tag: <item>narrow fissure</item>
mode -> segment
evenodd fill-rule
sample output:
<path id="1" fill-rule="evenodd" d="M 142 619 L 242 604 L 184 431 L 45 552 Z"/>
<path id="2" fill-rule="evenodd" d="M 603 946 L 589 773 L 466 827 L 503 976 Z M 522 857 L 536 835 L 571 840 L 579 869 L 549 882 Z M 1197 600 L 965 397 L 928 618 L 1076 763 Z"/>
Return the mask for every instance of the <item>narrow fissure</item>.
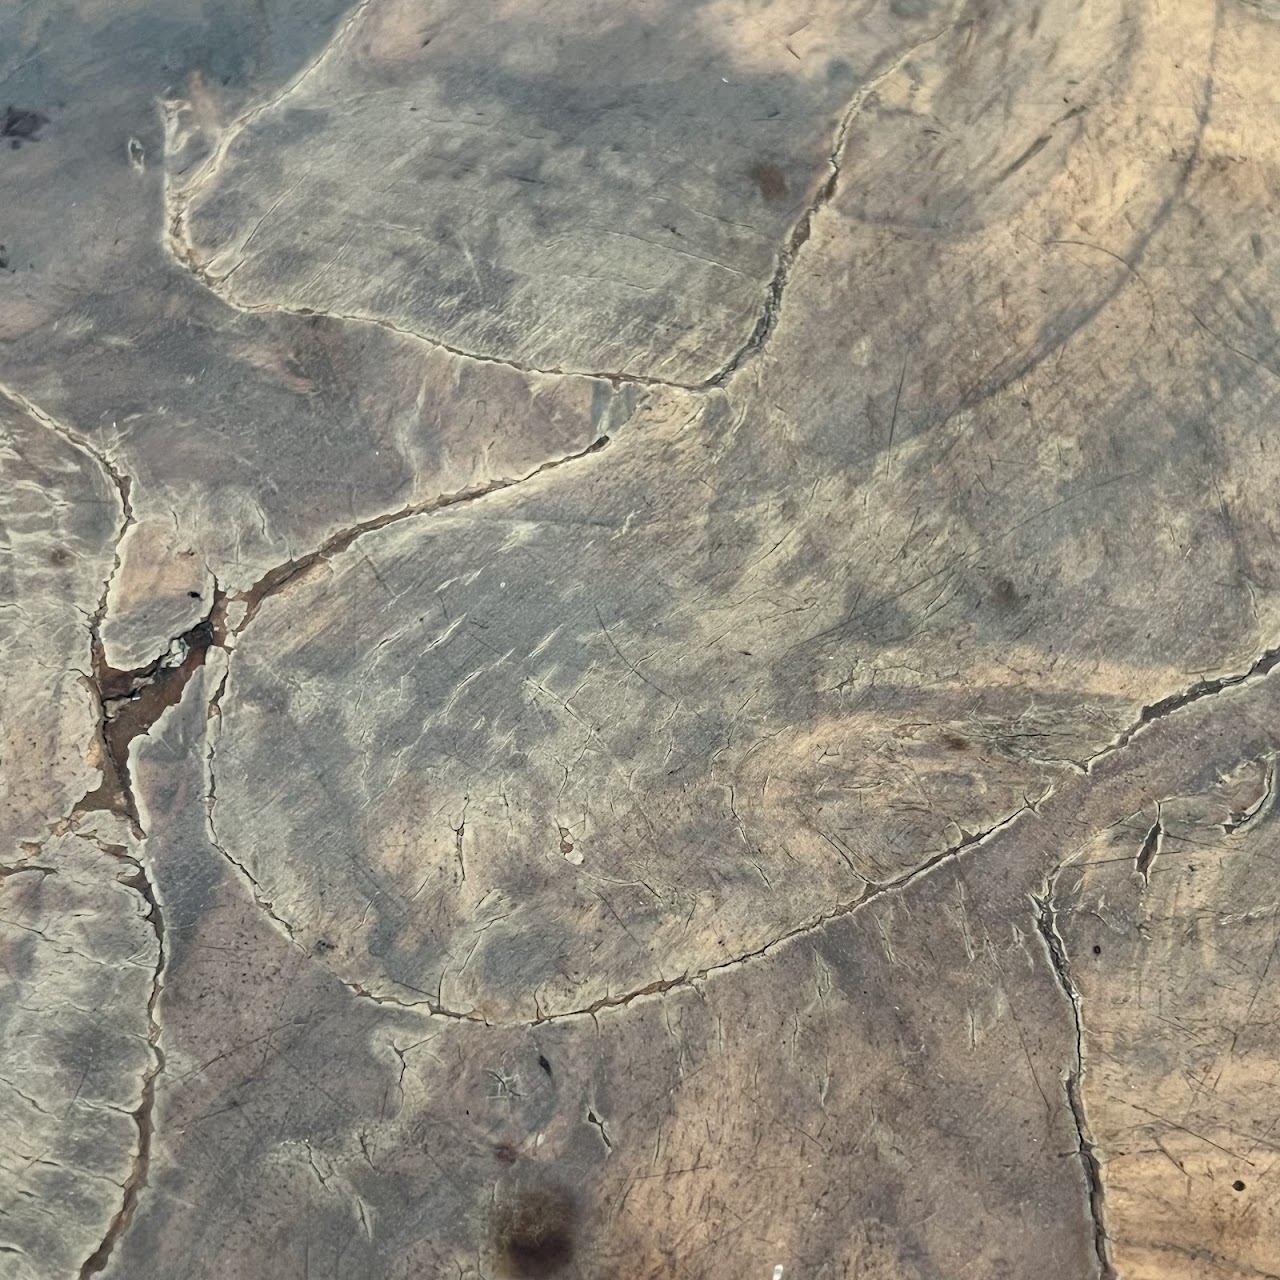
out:
<path id="1" fill-rule="evenodd" d="M 1089 1128 L 1080 1087 L 1085 1071 L 1082 1015 L 1079 994 L 1071 978 L 1064 941 L 1057 927 L 1057 913 L 1053 903 L 1053 881 L 1046 883 L 1042 897 L 1031 897 L 1037 909 L 1034 923 L 1044 942 L 1054 975 L 1072 1010 L 1075 1038 L 1075 1066 L 1066 1075 L 1063 1082 L 1064 1092 L 1075 1130 L 1088 1197 L 1099 1280 L 1117 1280 L 1117 1274 L 1110 1260 L 1109 1241 L 1105 1226 L 1104 1188 L 1101 1169 Z"/>
<path id="2" fill-rule="evenodd" d="M 1105 747 L 1087 760 L 1082 767 L 1087 775 L 1097 763 L 1126 746 L 1152 723 L 1168 716 L 1188 705 L 1244 683 L 1267 676 L 1280 662 L 1280 645 L 1265 650 L 1245 672 L 1215 678 L 1199 680 L 1181 692 L 1170 695 L 1142 708 L 1137 720 Z"/>
<path id="3" fill-rule="evenodd" d="M 842 157 L 848 133 L 853 121 L 876 90 L 899 71 L 911 57 L 952 29 L 947 26 L 901 53 L 885 70 L 874 76 L 858 89 L 841 117 L 827 161 L 830 173 L 795 225 L 779 256 L 774 275 L 766 291 L 762 310 L 752 334 L 729 361 L 717 372 L 693 389 L 707 390 L 724 385 L 742 365 L 760 351 L 774 331 L 781 310 L 782 298 L 800 250 L 810 239 L 815 218 L 834 198 L 842 173 Z"/>
<path id="4" fill-rule="evenodd" d="M 1164 832 L 1160 815 L 1157 810 L 1157 816 L 1147 834 L 1135 860 L 1135 870 L 1145 884 L 1149 884 L 1151 869 L 1162 847 Z"/>
<path id="5" fill-rule="evenodd" d="M 465 489 L 375 517 L 342 530 L 330 537 L 319 547 L 303 556 L 286 561 L 268 571 L 247 591 L 237 596 L 236 600 L 244 605 L 245 612 L 232 634 L 239 635 L 249 625 L 264 601 L 280 592 L 292 581 L 320 563 L 330 560 L 347 549 L 361 536 L 405 520 L 483 498 L 519 485 L 543 473 L 600 452 L 610 444 L 611 436 L 602 435 L 585 448 L 544 463 L 522 476 L 493 480 L 486 484 Z"/>
<path id="6" fill-rule="evenodd" d="M 698 971 L 655 981 L 643 987 L 618 996 L 602 997 L 584 1008 L 557 1013 L 539 1014 L 526 1026 L 534 1026 L 580 1017 L 591 1016 L 608 1009 L 623 1007 L 642 997 L 663 994 L 679 987 L 694 985 L 720 972 L 740 967 L 763 957 L 793 939 L 818 931 L 836 919 L 852 914 L 887 894 L 900 891 L 976 846 L 982 844 L 1018 820 L 1027 811 L 1035 812 L 1040 802 L 1028 803 L 988 829 L 964 835 L 960 841 L 934 855 L 918 866 L 891 881 L 868 885 L 860 896 L 790 930 L 753 951 Z"/>
<path id="7" fill-rule="evenodd" d="M 157 1012 L 166 961 L 166 939 L 163 915 L 153 886 L 142 863 L 121 846 L 98 842 L 103 851 L 126 864 L 133 870 L 120 881 L 141 895 L 148 908 L 147 917 L 156 935 L 158 950 L 151 991 L 147 1005 L 148 1039 L 153 1061 L 143 1077 L 140 1101 L 133 1114 L 138 1134 L 138 1143 L 131 1170 L 125 1184 L 121 1207 L 113 1218 L 102 1241 L 81 1267 L 78 1280 L 83 1280 L 104 1270 L 114 1249 L 133 1219 L 141 1192 L 148 1184 L 154 1131 L 154 1110 L 156 1083 L 166 1064 Z"/>

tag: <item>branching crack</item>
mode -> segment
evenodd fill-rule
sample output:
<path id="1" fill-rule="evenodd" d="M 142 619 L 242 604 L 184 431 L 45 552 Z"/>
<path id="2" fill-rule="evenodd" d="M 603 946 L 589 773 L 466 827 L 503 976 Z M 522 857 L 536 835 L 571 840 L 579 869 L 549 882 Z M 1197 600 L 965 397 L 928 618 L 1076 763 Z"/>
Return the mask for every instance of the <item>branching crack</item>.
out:
<path id="1" fill-rule="evenodd" d="M 148 1182 L 154 1123 L 154 1107 L 156 1080 L 164 1070 L 166 1060 L 161 1041 L 161 1027 L 157 1015 L 157 1005 L 162 991 L 166 957 L 166 940 L 163 914 L 152 883 L 142 862 L 128 853 L 124 847 L 95 840 L 101 850 L 132 868 L 120 881 L 140 894 L 147 906 L 147 917 L 156 935 L 158 950 L 150 995 L 147 1002 L 148 1038 L 152 1060 L 143 1078 L 140 1102 L 133 1115 L 138 1131 L 138 1144 L 131 1171 L 125 1183 L 122 1205 L 112 1220 L 102 1241 L 81 1267 L 79 1275 L 82 1280 L 104 1270 L 117 1243 L 128 1228 L 136 1211 L 139 1195 Z"/>
<path id="2" fill-rule="evenodd" d="M 389 994 L 376 992 L 359 983 L 353 982 L 338 978 L 339 982 L 356 996 L 381 1005 L 392 1005 L 416 1012 L 458 1021 L 472 1022 L 491 1027 L 492 1023 L 477 1012 L 466 1013 L 450 1009 L 424 996 L 423 1000 L 411 1000 Z"/>
<path id="3" fill-rule="evenodd" d="M 1096 763 L 1122 749 L 1155 721 L 1166 717 L 1193 703 L 1244 683 L 1267 676 L 1280 662 L 1280 645 L 1265 650 L 1246 671 L 1226 676 L 1199 680 L 1181 692 L 1173 694 L 1143 708 L 1137 720 L 1110 743 L 1085 761 L 1082 767 L 1086 774 L 1091 773 Z"/>
<path id="4" fill-rule="evenodd" d="M 609 1136 L 606 1124 L 593 1108 L 589 1108 L 586 1117 L 587 1122 L 598 1129 L 602 1141 L 607 1151 L 611 1153 L 613 1147 L 613 1143 Z"/>
<path id="5" fill-rule="evenodd" d="M 820 931 L 833 921 L 856 912 L 879 898 L 904 889 L 970 850 L 985 843 L 1014 824 L 1027 812 L 1036 812 L 1049 792 L 1035 801 L 1026 800 L 1020 808 L 990 827 L 978 832 L 964 834 L 961 840 L 936 854 L 908 872 L 891 880 L 868 885 L 861 895 L 791 929 L 752 951 L 708 967 L 667 979 L 661 979 L 622 995 L 603 997 L 583 1008 L 559 1013 L 541 1014 L 525 1025 L 532 1026 L 574 1018 L 593 1016 L 602 1011 L 626 1006 L 643 997 L 665 994 L 673 989 L 697 985 L 725 971 L 739 968 L 763 958 L 793 940 Z"/>
<path id="6" fill-rule="evenodd" d="M 107 697 L 105 689 L 111 678 L 126 676 L 107 667 L 100 629 L 106 614 L 111 587 L 121 565 L 123 541 L 135 518 L 131 502 L 132 477 L 121 471 L 109 456 L 81 433 L 56 419 L 15 389 L 0 382 L 0 393 L 25 414 L 61 438 L 97 465 L 119 496 L 121 515 L 113 546 L 113 562 L 104 582 L 97 606 L 88 619 L 92 676 L 88 682 L 98 716 L 97 738 L 103 773 L 103 783 L 76 806 L 81 810 L 108 809 L 124 814 L 136 823 L 136 809 L 128 789 L 127 775 L 121 772 L 120 759 L 107 731 Z"/>
<path id="7" fill-rule="evenodd" d="M 75 806 L 75 813 L 108 810 L 125 817 L 140 835 L 137 806 L 131 788 L 128 765 L 129 746 L 133 739 L 148 732 L 164 710 L 176 703 L 194 670 L 203 664 L 209 646 L 223 644 L 224 593 L 215 588 L 211 611 L 192 628 L 171 640 L 165 651 L 146 665 L 125 672 L 107 664 L 101 633 L 112 585 L 121 565 L 123 540 L 136 519 L 131 502 L 133 478 L 121 471 L 108 455 L 80 433 L 53 418 L 15 390 L 0 383 L 0 392 L 30 417 L 63 438 L 97 464 L 118 493 L 122 513 L 114 544 L 113 561 L 95 610 L 89 620 L 91 671 L 88 682 L 98 713 L 97 737 L 103 780 Z"/>
<path id="8" fill-rule="evenodd" d="M 547 471 L 598 452 L 611 442 L 606 434 L 582 450 L 542 464 L 524 476 L 496 480 L 376 517 L 338 532 L 309 554 L 283 563 L 264 574 L 252 588 L 233 597 L 245 610 L 236 627 L 228 628 L 226 620 L 227 595 L 217 589 L 210 616 L 197 626 L 199 645 L 190 642 L 193 632 L 178 639 L 187 643 L 187 655 L 180 667 L 174 669 L 174 684 L 164 702 L 137 732 L 145 731 L 164 707 L 175 703 L 196 665 L 202 664 L 209 646 L 222 647 L 227 653 L 227 666 L 208 703 L 207 718 L 221 722 L 222 701 L 228 688 L 234 646 L 227 643 L 243 633 L 265 601 L 309 569 L 345 551 L 362 535 L 401 521 L 479 499 L 513 487 Z M 218 798 L 216 763 L 219 730 L 212 730 L 207 734 L 205 812 L 207 837 L 212 847 L 238 872 L 250 890 L 256 903 L 300 951 L 311 955 L 249 868 L 232 854 L 218 834 L 215 813 Z M 488 1024 L 480 1013 L 455 1011 L 425 996 L 421 1002 L 375 992 L 361 985 L 338 978 L 354 995 L 380 1003 L 396 1005 L 442 1017 Z M 128 673 L 130 687 L 157 683 L 154 672 L 161 660 L 138 672 Z M 456 831 L 460 858 L 465 817 Z"/>
<path id="9" fill-rule="evenodd" d="M 139 815 L 129 771 L 129 747 L 135 738 L 147 734 L 166 709 L 178 703 L 190 678 L 205 662 L 209 648 L 225 644 L 225 595 L 216 585 L 210 612 L 193 627 L 171 640 L 165 651 L 148 664 L 125 672 L 109 666 L 95 634 L 92 688 L 99 708 L 99 742 L 102 755 L 103 780 L 97 788 L 86 795 L 75 808 L 79 813 L 103 809 L 121 814 L 140 834 Z"/>
<path id="10" fill-rule="evenodd" d="M 1088 1194 L 1099 1280 L 1116 1280 L 1116 1272 L 1109 1257 L 1109 1238 L 1106 1233 L 1103 1177 L 1089 1127 L 1080 1088 L 1085 1070 L 1084 1037 L 1080 995 L 1071 978 L 1065 944 L 1057 925 L 1057 914 L 1053 899 L 1053 880 L 1045 882 L 1041 897 L 1031 896 L 1037 910 L 1035 925 L 1044 942 L 1053 972 L 1072 1009 L 1075 1037 L 1075 1065 L 1064 1075 L 1063 1088 L 1077 1136 L 1077 1151 L 1080 1157 Z"/>
<path id="11" fill-rule="evenodd" d="M 213 601 L 207 615 L 187 631 L 171 640 L 165 651 L 146 665 L 125 672 L 107 664 L 99 633 L 110 585 L 110 577 L 91 625 L 93 674 L 89 682 L 99 713 L 98 735 L 103 781 L 75 806 L 78 813 L 107 809 L 123 816 L 142 834 L 128 767 L 129 746 L 136 737 L 148 733 L 163 712 L 179 701 L 189 679 L 205 661 L 210 647 L 227 648 L 227 593 L 214 584 Z M 548 462 L 520 477 L 502 478 L 376 517 L 338 532 L 314 552 L 271 569 L 250 590 L 233 597 L 246 608 L 233 634 L 241 634 L 265 599 L 283 589 L 294 577 L 348 548 L 361 535 L 405 519 L 475 500 L 514 486 L 547 471 L 601 450 L 611 438 L 603 435 L 586 448 Z M 95 457 L 118 484 L 123 514 L 115 558 L 116 569 L 120 564 L 119 543 L 134 518 L 128 500 L 130 481 L 77 436 L 15 395 L 15 402 Z M 209 829 L 211 842 L 255 885 L 255 896 L 278 923 L 284 924 L 261 896 L 246 868 L 233 860 L 216 838 L 212 824 L 213 782 L 211 750 L 210 759 Z M 210 714 L 216 714 L 226 677 L 210 705 Z"/>

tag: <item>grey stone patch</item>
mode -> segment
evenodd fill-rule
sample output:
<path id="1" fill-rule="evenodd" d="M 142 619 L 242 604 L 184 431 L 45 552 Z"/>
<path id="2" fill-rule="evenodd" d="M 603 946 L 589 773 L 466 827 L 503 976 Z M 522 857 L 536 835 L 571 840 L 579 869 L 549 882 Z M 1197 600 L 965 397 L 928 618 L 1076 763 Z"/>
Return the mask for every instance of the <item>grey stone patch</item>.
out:
<path id="1" fill-rule="evenodd" d="M 0 1026 L 4 1078 L 0 1083 L 0 1120 L 6 1134 L 6 1157 L 0 1172 L 0 1243 L 6 1247 L 6 1274 L 24 1280 L 75 1274 L 99 1246 L 122 1207 L 140 1137 L 134 1112 L 143 1106 L 143 1081 L 155 1063 L 149 1042 L 148 1011 L 158 960 L 158 938 L 141 895 L 120 881 L 130 867 L 78 835 L 64 834 L 50 837 L 0 880 L 0 950 L 10 985 Z"/>

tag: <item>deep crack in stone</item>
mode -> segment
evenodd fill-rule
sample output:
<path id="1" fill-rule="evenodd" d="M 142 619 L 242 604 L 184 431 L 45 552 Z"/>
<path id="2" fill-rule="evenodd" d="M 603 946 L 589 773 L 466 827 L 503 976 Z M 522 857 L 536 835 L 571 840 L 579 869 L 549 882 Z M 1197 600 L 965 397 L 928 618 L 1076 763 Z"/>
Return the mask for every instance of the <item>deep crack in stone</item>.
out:
<path id="1" fill-rule="evenodd" d="M 1099 1280 L 1116 1280 L 1116 1272 L 1110 1260 L 1109 1241 L 1105 1225 L 1104 1187 L 1101 1169 L 1089 1128 L 1080 1089 L 1085 1070 L 1082 1016 L 1079 993 L 1071 979 L 1064 941 L 1057 928 L 1057 916 L 1052 897 L 1056 874 L 1044 885 L 1043 896 L 1031 898 L 1036 907 L 1035 925 L 1043 940 L 1054 975 L 1072 1010 L 1075 1039 L 1075 1066 L 1064 1076 L 1063 1089 L 1075 1130 L 1088 1197 Z"/>

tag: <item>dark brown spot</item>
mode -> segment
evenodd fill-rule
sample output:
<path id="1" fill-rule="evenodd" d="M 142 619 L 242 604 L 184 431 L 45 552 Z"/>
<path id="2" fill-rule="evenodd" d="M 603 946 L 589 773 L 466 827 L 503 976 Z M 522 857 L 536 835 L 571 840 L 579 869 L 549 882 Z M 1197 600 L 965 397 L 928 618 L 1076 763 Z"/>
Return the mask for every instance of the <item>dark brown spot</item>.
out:
<path id="1" fill-rule="evenodd" d="M 749 170 L 749 175 L 765 201 L 777 201 L 785 198 L 788 193 L 788 185 L 785 174 L 779 166 L 770 162 L 756 161 Z"/>
<path id="2" fill-rule="evenodd" d="M 971 743 L 965 738 L 955 733 L 947 732 L 942 735 L 942 740 L 947 749 L 953 751 L 964 751 L 969 750 Z"/>
<path id="3" fill-rule="evenodd" d="M 1241 1180 L 1237 1180 L 1233 1182 L 1233 1189 L 1237 1192 L 1243 1192 L 1246 1188 L 1246 1184 Z"/>
<path id="4" fill-rule="evenodd" d="M 59 566 L 66 564 L 71 558 L 71 553 L 66 547 L 59 547 L 52 550 L 49 555 L 49 559 L 52 564 Z"/>
<path id="5" fill-rule="evenodd" d="M 536 1280 L 561 1274 L 570 1264 L 574 1256 L 577 1216 L 577 1207 L 574 1197 L 564 1188 L 549 1184 L 541 1186 L 513 1186 L 499 1193 L 492 1220 L 492 1240 L 500 1274 L 520 1280 Z"/>
<path id="6" fill-rule="evenodd" d="M 494 1151 L 495 1156 L 502 1164 L 514 1165 L 518 1158 L 518 1154 L 513 1144 L 507 1140 L 495 1144 Z"/>
<path id="7" fill-rule="evenodd" d="M 1011 580 L 1006 577 L 999 577 L 993 582 L 991 594 L 994 602 L 1002 608 L 1010 608 L 1017 604 L 1018 600 L 1017 592 Z"/>

